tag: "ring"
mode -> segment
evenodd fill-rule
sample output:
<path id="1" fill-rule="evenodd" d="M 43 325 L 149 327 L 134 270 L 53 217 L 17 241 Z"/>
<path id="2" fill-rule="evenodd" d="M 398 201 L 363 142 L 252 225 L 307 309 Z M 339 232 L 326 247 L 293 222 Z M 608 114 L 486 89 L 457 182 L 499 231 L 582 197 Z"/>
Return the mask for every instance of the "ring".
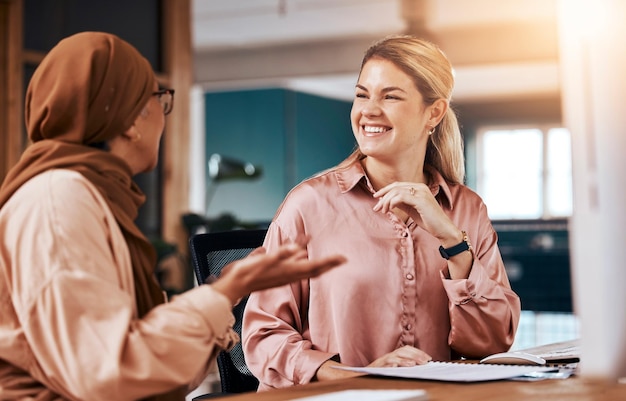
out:
<path id="1" fill-rule="evenodd" d="M 414 187 L 410 187 L 409 192 L 411 196 L 415 196 L 415 189 Z"/>

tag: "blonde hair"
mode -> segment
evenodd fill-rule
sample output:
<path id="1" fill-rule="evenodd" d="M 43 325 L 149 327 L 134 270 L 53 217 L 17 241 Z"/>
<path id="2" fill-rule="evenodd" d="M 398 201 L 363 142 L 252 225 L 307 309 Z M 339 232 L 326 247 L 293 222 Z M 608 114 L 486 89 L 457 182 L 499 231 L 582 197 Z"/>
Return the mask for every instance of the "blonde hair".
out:
<path id="1" fill-rule="evenodd" d="M 430 105 L 439 99 L 444 99 L 448 104 L 446 114 L 430 136 L 426 150 L 425 163 L 437 169 L 447 181 L 454 183 L 463 183 L 465 174 L 463 143 L 456 115 L 449 105 L 454 82 L 452 67 L 444 53 L 433 43 L 408 35 L 393 35 L 376 42 L 367 49 L 361 64 L 361 72 L 366 62 L 374 58 L 380 58 L 391 62 L 407 74 L 412 79 L 423 98 L 426 105 Z M 363 157 L 358 149 L 353 156 L 359 158 Z"/>

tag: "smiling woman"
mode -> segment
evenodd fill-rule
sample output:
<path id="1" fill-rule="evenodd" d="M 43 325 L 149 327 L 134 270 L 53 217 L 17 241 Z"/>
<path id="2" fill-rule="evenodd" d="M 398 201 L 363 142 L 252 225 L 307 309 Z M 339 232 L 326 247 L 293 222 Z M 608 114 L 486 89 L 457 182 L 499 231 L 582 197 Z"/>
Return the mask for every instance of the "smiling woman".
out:
<path id="1" fill-rule="evenodd" d="M 461 356 L 476 358 L 507 350 L 513 342 L 520 314 L 520 298 L 511 290 L 497 244 L 497 238 L 480 197 L 463 184 L 464 168 L 462 142 L 456 118 L 449 104 L 453 86 L 452 69 L 446 57 L 434 44 L 409 36 L 392 36 L 373 44 L 364 54 L 350 117 L 358 149 L 342 163 L 300 183 L 287 195 L 270 225 L 264 245 L 269 250 L 310 237 L 306 250 L 311 258 L 342 251 L 348 258 L 347 265 L 319 278 L 254 294 L 249 298 L 243 323 L 243 344 L 249 368 L 260 380 L 260 390 L 340 377 L 355 374 L 332 367 L 343 364 L 353 366 L 411 366 L 432 360 L 448 360 Z"/>

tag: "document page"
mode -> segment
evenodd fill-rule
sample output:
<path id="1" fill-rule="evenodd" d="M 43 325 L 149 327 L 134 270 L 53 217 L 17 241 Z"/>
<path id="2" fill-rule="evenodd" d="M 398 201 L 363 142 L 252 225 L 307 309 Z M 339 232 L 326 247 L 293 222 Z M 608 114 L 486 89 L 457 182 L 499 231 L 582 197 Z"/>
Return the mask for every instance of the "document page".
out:
<path id="1" fill-rule="evenodd" d="M 477 364 L 471 363 L 439 362 L 430 362 L 424 365 L 419 365 L 412 367 L 384 367 L 380 368 L 364 367 L 335 367 L 335 368 L 359 372 L 374 375 L 416 379 L 457 382 L 477 382 L 495 380 L 509 379 L 531 373 L 553 371 L 554 367 L 540 366 L 518 365 Z"/>

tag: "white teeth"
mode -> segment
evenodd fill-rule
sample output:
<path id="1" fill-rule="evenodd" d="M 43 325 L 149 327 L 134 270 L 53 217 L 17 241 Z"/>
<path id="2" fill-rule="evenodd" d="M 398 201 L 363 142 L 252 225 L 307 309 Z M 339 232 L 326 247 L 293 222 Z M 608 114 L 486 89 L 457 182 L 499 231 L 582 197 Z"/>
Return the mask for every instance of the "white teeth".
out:
<path id="1" fill-rule="evenodd" d="M 386 129 L 383 127 L 365 126 L 364 127 L 365 132 L 374 133 L 381 133 L 385 131 Z"/>

